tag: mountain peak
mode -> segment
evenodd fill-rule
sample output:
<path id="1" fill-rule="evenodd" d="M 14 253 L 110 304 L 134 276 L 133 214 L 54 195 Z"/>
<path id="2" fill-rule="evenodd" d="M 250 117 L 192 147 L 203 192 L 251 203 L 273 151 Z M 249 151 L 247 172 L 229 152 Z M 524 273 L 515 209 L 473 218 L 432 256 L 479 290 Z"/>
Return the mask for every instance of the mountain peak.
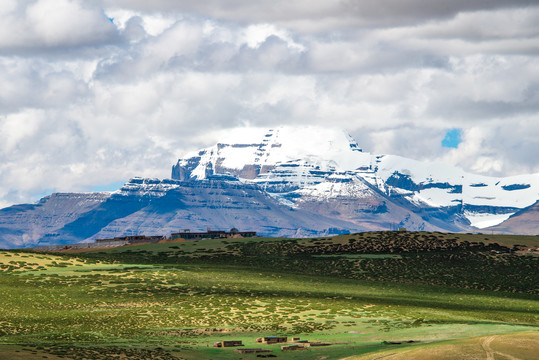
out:
<path id="1" fill-rule="evenodd" d="M 255 142 L 260 143 L 272 139 L 277 139 L 282 143 L 287 143 L 291 142 L 300 144 L 304 146 L 308 146 L 319 142 L 323 143 L 329 141 L 341 141 L 346 139 L 358 145 L 344 129 L 333 127 L 314 125 L 306 125 L 302 126 L 294 125 L 282 125 L 271 128 L 246 127 L 223 131 L 218 137 L 218 143 L 225 144 L 251 144 Z"/>
<path id="2" fill-rule="evenodd" d="M 298 162 L 308 163 L 325 171 L 330 169 L 343 171 L 353 169 L 358 163 L 358 156 L 362 151 L 358 144 L 346 131 L 337 128 L 314 126 L 281 126 L 271 129 L 249 128 L 239 129 L 223 134 L 216 145 L 199 151 L 187 154 L 173 169 L 172 178 L 182 180 L 188 178 L 201 180 L 217 173 L 229 173 L 247 179 L 253 179 L 260 174 L 277 166 L 293 162 Z"/>

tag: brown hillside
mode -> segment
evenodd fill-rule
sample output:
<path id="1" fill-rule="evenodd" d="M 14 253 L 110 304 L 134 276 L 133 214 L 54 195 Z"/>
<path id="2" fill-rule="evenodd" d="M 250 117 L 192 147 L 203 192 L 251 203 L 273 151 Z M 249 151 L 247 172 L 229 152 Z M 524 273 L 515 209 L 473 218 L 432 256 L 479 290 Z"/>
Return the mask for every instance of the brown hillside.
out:
<path id="1" fill-rule="evenodd" d="M 495 226 L 484 229 L 483 230 L 499 233 L 531 235 L 539 234 L 539 201 L 534 204 L 517 212 L 508 219 L 500 224 Z"/>

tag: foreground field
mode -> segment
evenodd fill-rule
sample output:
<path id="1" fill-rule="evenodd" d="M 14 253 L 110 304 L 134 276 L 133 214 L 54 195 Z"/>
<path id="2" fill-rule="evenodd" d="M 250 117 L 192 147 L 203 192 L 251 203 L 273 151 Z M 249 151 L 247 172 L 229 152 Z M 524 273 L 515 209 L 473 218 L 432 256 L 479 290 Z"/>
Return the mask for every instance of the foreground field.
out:
<path id="1" fill-rule="evenodd" d="M 444 239 L 432 240 L 432 234 L 409 234 L 381 233 L 321 239 L 290 240 L 276 239 L 230 239 L 145 245 L 74 254 L 49 254 L 9 251 L 0 252 L 0 359 L 225 359 L 258 358 L 256 354 L 238 354 L 231 348 L 212 348 L 213 343 L 222 340 L 242 340 L 246 348 L 261 348 L 272 351 L 258 356 L 272 355 L 284 359 L 341 359 L 352 355 L 362 360 L 390 355 L 389 359 L 413 358 L 427 359 L 434 353 L 450 353 L 456 347 L 475 349 L 463 358 L 494 359 L 531 359 L 520 347 L 535 349 L 539 327 L 537 284 L 537 256 L 514 256 L 501 247 L 454 245 L 447 235 L 436 235 Z M 255 338 L 269 335 L 284 335 L 332 345 L 284 352 L 279 345 L 256 344 Z M 487 340 L 492 352 L 479 349 Z M 520 244 L 516 238 L 510 245 Z"/>

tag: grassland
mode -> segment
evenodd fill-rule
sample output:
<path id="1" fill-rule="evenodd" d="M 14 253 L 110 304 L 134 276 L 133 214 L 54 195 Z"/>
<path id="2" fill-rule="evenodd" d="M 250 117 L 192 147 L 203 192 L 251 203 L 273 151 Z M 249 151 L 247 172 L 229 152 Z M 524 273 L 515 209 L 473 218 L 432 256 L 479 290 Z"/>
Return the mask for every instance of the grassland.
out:
<path id="1" fill-rule="evenodd" d="M 242 340 L 246 348 L 261 347 L 272 350 L 271 354 L 283 359 L 338 359 L 355 356 L 359 359 L 371 359 L 392 354 L 390 358 L 426 358 L 440 349 L 475 349 L 470 354 L 479 358 L 507 358 L 528 359 L 521 348 L 523 343 L 535 347 L 539 327 L 538 256 L 528 255 L 526 247 L 539 247 L 537 237 L 490 238 L 482 235 L 467 235 L 387 232 L 314 239 L 274 239 L 268 238 L 211 240 L 131 246 L 73 254 L 50 254 L 0 250 L 0 359 L 246 359 L 257 358 L 256 354 L 239 354 L 228 348 L 212 348 L 217 340 Z M 333 345 L 294 352 L 282 352 L 279 345 L 261 345 L 254 342 L 258 336 L 285 335 Z M 489 339 L 487 351 L 480 345 Z"/>

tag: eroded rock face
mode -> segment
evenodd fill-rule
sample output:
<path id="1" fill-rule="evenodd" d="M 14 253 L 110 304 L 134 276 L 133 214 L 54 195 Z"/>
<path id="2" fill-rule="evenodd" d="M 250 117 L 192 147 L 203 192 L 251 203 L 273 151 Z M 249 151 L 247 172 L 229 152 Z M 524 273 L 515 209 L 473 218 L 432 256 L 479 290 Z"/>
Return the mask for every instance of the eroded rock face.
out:
<path id="1" fill-rule="evenodd" d="M 319 201 L 317 196 L 312 197 L 307 190 L 291 192 L 300 198 L 286 200 L 295 206 L 289 206 L 262 189 L 259 184 L 243 182 L 214 175 L 208 179 L 184 181 L 134 178 L 114 193 L 92 194 L 54 194 L 41 200 L 39 204 L 14 206 L 0 211 L 0 220 L 4 227 L 0 231 L 3 247 L 18 247 L 55 244 L 65 244 L 126 235 L 166 235 L 184 228 L 203 232 L 206 228 L 218 229 L 236 228 L 256 231 L 263 236 L 286 236 L 290 237 L 323 236 L 359 231 L 378 230 L 405 226 L 410 229 L 427 230 L 460 230 L 459 225 L 434 224 L 379 193 L 367 185 L 341 179 L 333 183 L 333 188 L 326 190 L 332 194 L 326 201 Z M 364 197 L 349 196 L 363 190 Z M 314 189 L 318 194 L 323 189 Z M 328 185 L 320 182 L 319 186 Z"/>
<path id="2" fill-rule="evenodd" d="M 302 209 L 293 209 L 280 203 L 253 184 L 222 180 L 180 181 L 135 178 L 128 182 L 118 191 L 111 194 L 54 194 L 33 205 L 21 205 L 0 210 L 0 220 L 4 226 L 0 231 L 3 248 L 73 243 L 95 239 L 129 235 L 167 235 L 187 227 L 193 231 L 204 231 L 208 228 L 223 229 L 235 228 L 256 231 L 262 236 L 303 236 L 332 235 L 367 229 L 353 223 L 319 215 Z"/>

